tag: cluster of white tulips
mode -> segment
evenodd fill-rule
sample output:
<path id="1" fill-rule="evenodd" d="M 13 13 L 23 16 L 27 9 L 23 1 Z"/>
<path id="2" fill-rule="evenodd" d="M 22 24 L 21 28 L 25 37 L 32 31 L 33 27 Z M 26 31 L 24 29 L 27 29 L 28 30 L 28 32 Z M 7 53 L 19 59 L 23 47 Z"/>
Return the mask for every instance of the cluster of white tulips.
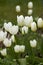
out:
<path id="1" fill-rule="evenodd" d="M 14 25 L 10 22 L 6 23 L 5 22 L 3 27 L 4 28 L 0 29 L 0 42 L 2 42 L 3 43 L 5 47 L 9 47 L 12 45 L 12 41 L 14 44 L 16 40 L 15 41 L 15 36 L 17 33 L 21 31 L 21 34 L 23 34 L 23 35 L 28 33 L 30 27 L 31 31 L 35 32 L 35 30 L 36 32 L 38 28 L 43 28 L 43 19 L 42 18 L 38 18 L 37 22 L 35 22 L 35 19 L 34 21 L 33 16 L 29 16 L 25 16 L 25 17 L 22 15 L 18 16 L 20 15 L 17 15 L 17 25 Z M 24 52 L 25 50 L 25 45 L 15 45 L 14 48 L 15 53 Z M 30 46 L 32 47 L 36 47 L 37 46 L 37 42 L 34 38 L 33 40 L 30 40 Z M 32 10 L 31 10 L 33 7 L 33 3 L 31 2 L 28 3 L 28 8 L 30 8 L 30 11 L 29 9 L 28 13 L 30 15 L 32 14 Z M 0 52 L 3 56 L 6 56 L 7 54 L 7 52 L 6 48 L 4 50 L 3 48 Z M 20 5 L 16 6 L 16 12 L 20 12 L 20 6 L 18 6 Z M 4 29 L 4 30 L 3 31 L 3 29 Z M 19 31 L 19 30 L 20 30 L 20 31 Z"/>
<path id="2" fill-rule="evenodd" d="M 19 31 L 19 26 L 17 25 L 12 25 L 12 23 L 10 22 L 6 23 L 4 23 L 4 25 L 2 29 L 0 29 L 0 42 L 2 42 L 3 43 L 5 47 L 10 47 L 12 44 L 12 42 L 15 43 L 15 36 Z M 16 52 L 24 52 L 25 50 L 25 46 L 23 45 L 19 46 L 21 45 L 18 45 L 14 46 L 15 53 Z M 4 56 L 8 55 L 7 54 L 7 49 L 5 48 L 1 50 L 0 49 L 0 53 Z M 4 30 L 3 31 L 3 29 L 4 29 Z"/>
<path id="3" fill-rule="evenodd" d="M 21 29 L 21 33 L 23 34 L 27 34 L 28 32 L 28 30 L 30 27 L 32 31 L 36 31 L 38 27 L 39 28 L 43 28 L 43 19 L 41 18 L 40 17 L 37 21 L 37 25 L 36 22 L 33 21 L 33 17 L 31 16 L 25 16 L 25 19 L 23 15 L 19 15 L 21 16 L 17 16 L 17 25 L 12 25 L 12 23 L 11 22 L 7 23 L 4 23 L 4 27 L 3 25 L 4 31 L 1 29 L 0 30 L 0 43 L 2 41 L 5 47 L 10 47 L 12 44 L 12 42 L 15 42 L 15 36 L 19 31 L 20 27 Z M 24 52 L 25 50 L 25 45 L 15 45 L 14 48 L 15 53 Z M 30 46 L 32 47 L 36 47 L 37 46 L 37 42 L 34 38 L 34 40 L 30 40 Z M 4 56 L 8 55 L 7 54 L 6 48 L 2 50 L 1 49 L 0 53 Z M 11 36 L 10 37 L 10 35 L 11 35 Z"/>
<path id="4" fill-rule="evenodd" d="M 0 30 L 0 43 L 2 41 L 5 46 L 6 47 L 10 47 L 13 41 L 14 43 L 15 41 L 15 36 L 14 35 L 18 33 L 18 26 L 14 25 L 13 26 L 11 22 L 7 23 L 4 23 L 4 26 L 3 26 L 5 30 L 5 32 L 2 30 Z M 8 33 L 9 31 L 9 35 Z M 11 33 L 11 37 L 10 35 Z M 6 43 L 6 41 L 7 41 L 7 42 Z"/>
<path id="5" fill-rule="evenodd" d="M 12 23 L 11 22 L 8 22 L 8 23 L 4 23 L 3 29 L 4 28 L 4 30 L 0 30 L 0 43 L 2 41 L 5 47 L 10 47 L 12 45 L 12 41 L 14 43 L 15 42 L 15 35 L 19 32 L 20 27 L 19 26 L 21 26 L 21 32 L 22 32 L 22 34 L 27 34 L 28 33 L 28 28 L 30 28 L 31 27 L 31 25 L 34 26 L 34 29 L 36 26 L 35 22 L 33 22 L 33 17 L 32 16 L 29 17 L 29 16 L 27 16 L 25 17 L 25 21 L 23 15 L 20 16 L 17 18 L 17 23 L 18 23 L 18 25 L 12 25 Z M 14 51 L 15 51 L 15 53 L 24 52 L 25 51 L 25 45 L 16 45 L 14 46 Z M 7 49 L 6 48 L 0 51 L 1 54 L 4 56 L 6 56 L 7 55 Z M 34 40 L 32 41 L 30 40 L 30 45 L 31 47 L 36 47 L 36 40 Z M 21 26 L 22 23 L 23 22 L 23 25 Z M 20 23 L 18 23 L 19 21 Z M 28 22 L 27 24 L 26 22 Z M 25 24 L 24 24 L 25 23 Z M 29 24 L 30 24 L 30 25 Z M 24 26 L 25 25 L 25 26 Z M 32 27 L 33 28 L 33 27 Z"/>
<path id="6" fill-rule="evenodd" d="M 25 46 L 23 45 L 15 45 L 14 50 L 16 53 L 23 52 L 25 51 Z"/>
<path id="7" fill-rule="evenodd" d="M 13 43 L 15 42 L 15 35 L 18 33 L 19 29 L 17 25 L 12 25 L 12 23 L 10 22 L 6 23 L 4 23 L 4 25 L 2 29 L 0 29 L 0 42 L 2 42 L 5 47 L 10 47 L 12 44 Z M 0 53 L 4 56 L 6 56 L 7 52 L 6 53 L 6 49 L 4 49 L 0 51 Z M 4 30 L 3 31 L 3 29 L 4 29 Z"/>
<path id="8" fill-rule="evenodd" d="M 31 31 L 35 32 L 35 30 L 36 32 L 38 28 L 43 28 L 43 19 L 42 18 L 38 18 L 37 22 L 34 21 L 32 16 L 25 16 L 25 17 L 22 15 L 18 16 L 17 17 L 17 22 L 18 26 L 22 26 L 22 31 L 23 35 L 25 31 L 25 33 L 28 33 L 28 29 L 31 28 Z"/>
<path id="9" fill-rule="evenodd" d="M 4 23 L 4 26 L 5 30 L 9 32 L 9 33 L 14 35 L 18 33 L 18 31 L 19 27 L 16 25 L 12 25 L 12 23 L 10 22 L 8 23 Z"/>
<path id="10" fill-rule="evenodd" d="M 18 26 L 22 26 L 22 30 L 21 28 L 22 31 L 21 31 L 23 35 L 25 33 L 23 32 L 28 33 L 28 29 L 29 28 L 31 28 L 31 29 L 34 33 L 37 29 L 38 28 L 43 28 L 43 19 L 42 18 L 38 18 L 37 22 L 35 22 L 32 16 L 31 16 L 33 12 L 33 2 L 29 1 L 31 2 L 28 2 L 28 15 L 30 16 L 25 16 L 25 17 L 22 15 L 18 16 L 17 14 L 17 22 Z M 21 9 L 20 5 L 17 5 L 16 8 L 16 12 L 20 12 L 21 10 L 19 9 Z M 37 23 L 37 24 L 36 25 L 36 23 Z M 28 28 L 27 28 L 27 27 L 28 27 Z"/>

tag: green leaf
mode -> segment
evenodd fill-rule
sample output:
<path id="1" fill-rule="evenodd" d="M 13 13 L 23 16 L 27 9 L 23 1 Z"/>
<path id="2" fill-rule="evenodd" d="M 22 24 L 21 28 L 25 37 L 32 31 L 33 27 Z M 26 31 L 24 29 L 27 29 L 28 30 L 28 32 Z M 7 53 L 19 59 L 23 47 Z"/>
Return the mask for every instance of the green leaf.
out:
<path id="1" fill-rule="evenodd" d="M 20 65 L 26 65 L 26 58 L 20 58 L 22 59 L 18 59 L 18 60 L 20 63 Z"/>

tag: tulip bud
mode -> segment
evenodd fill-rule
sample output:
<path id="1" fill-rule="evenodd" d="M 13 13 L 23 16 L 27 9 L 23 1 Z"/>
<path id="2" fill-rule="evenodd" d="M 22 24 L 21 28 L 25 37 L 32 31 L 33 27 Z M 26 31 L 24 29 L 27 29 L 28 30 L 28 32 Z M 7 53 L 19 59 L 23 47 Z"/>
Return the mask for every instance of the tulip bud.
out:
<path id="1" fill-rule="evenodd" d="M 37 43 L 38 42 L 34 39 L 35 40 L 30 40 L 30 46 L 32 47 L 36 47 Z"/>
<path id="2" fill-rule="evenodd" d="M 15 42 L 15 36 L 13 34 L 11 37 L 12 42 Z"/>
<path id="3" fill-rule="evenodd" d="M 30 16 L 26 16 L 24 20 L 24 24 L 29 27 L 31 27 L 31 23 L 33 22 L 33 17 L 32 16 L 28 17 Z"/>
<path id="4" fill-rule="evenodd" d="M 24 16 L 22 15 L 18 16 L 17 17 L 17 22 L 19 26 L 23 26 L 24 24 Z"/>
<path id="5" fill-rule="evenodd" d="M 5 38 L 3 42 L 3 43 L 5 46 L 6 47 L 10 47 L 12 43 L 11 44 L 11 39 Z"/>
<path id="6" fill-rule="evenodd" d="M 2 50 L 0 52 L 3 56 L 5 56 L 7 55 L 7 51 L 6 48 Z"/>
<path id="7" fill-rule="evenodd" d="M 20 12 L 20 6 L 18 4 L 16 7 L 16 12 Z"/>
<path id="8" fill-rule="evenodd" d="M 24 26 L 23 28 L 22 26 L 22 34 L 27 34 L 28 32 L 28 27 Z"/>
<path id="9" fill-rule="evenodd" d="M 26 46 L 22 45 L 20 47 L 20 52 L 24 52 L 25 51 L 25 47 Z"/>
<path id="10" fill-rule="evenodd" d="M 28 8 L 33 8 L 33 2 L 29 2 L 28 4 Z"/>
<path id="11" fill-rule="evenodd" d="M 14 50 L 17 54 L 18 53 L 20 52 L 20 46 L 19 45 L 15 45 Z"/>
<path id="12" fill-rule="evenodd" d="M 39 18 L 37 22 L 38 28 L 42 28 L 43 26 L 43 22 L 42 18 Z"/>
<path id="13" fill-rule="evenodd" d="M 34 10 L 30 9 L 28 11 L 28 15 L 32 15 L 33 11 Z"/>
<path id="14" fill-rule="evenodd" d="M 37 29 L 37 27 L 35 22 L 32 22 L 31 25 L 31 29 L 34 33 Z"/>

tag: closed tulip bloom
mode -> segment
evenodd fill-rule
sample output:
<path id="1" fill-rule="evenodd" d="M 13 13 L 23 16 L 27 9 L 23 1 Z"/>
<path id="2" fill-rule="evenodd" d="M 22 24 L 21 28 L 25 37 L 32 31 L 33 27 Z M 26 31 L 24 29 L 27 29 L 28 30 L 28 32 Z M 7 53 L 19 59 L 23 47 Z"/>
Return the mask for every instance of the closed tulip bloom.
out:
<path id="1" fill-rule="evenodd" d="M 30 9 L 28 11 L 28 15 L 32 15 L 33 11 L 34 10 Z"/>
<path id="2" fill-rule="evenodd" d="M 3 41 L 4 39 L 4 35 L 3 31 L 0 31 L 0 41 Z"/>
<path id="3" fill-rule="evenodd" d="M 19 5 L 17 5 L 16 8 L 16 12 L 20 12 L 20 8 L 21 9 Z"/>
<path id="4" fill-rule="evenodd" d="M 36 47 L 37 43 L 38 42 L 34 39 L 35 40 L 30 40 L 30 46 L 32 47 Z"/>
<path id="5" fill-rule="evenodd" d="M 20 46 L 19 45 L 15 45 L 14 50 L 17 54 L 18 53 L 20 52 Z"/>
<path id="6" fill-rule="evenodd" d="M 11 37 L 11 41 L 14 42 L 15 42 L 15 36 L 13 34 Z"/>
<path id="7" fill-rule="evenodd" d="M 4 23 L 4 26 L 5 30 L 9 32 L 9 30 L 12 26 L 12 23 L 10 22 L 6 23 Z"/>
<path id="8" fill-rule="evenodd" d="M 31 29 L 34 33 L 37 29 L 37 27 L 35 22 L 32 22 L 31 25 Z"/>
<path id="9" fill-rule="evenodd" d="M 0 52 L 2 56 L 6 56 L 7 54 L 7 52 L 6 47 L 4 50 L 3 48 Z"/>
<path id="10" fill-rule="evenodd" d="M 24 16 L 22 15 L 18 16 L 17 17 L 17 23 L 19 26 L 23 26 L 24 24 Z"/>
<path id="11" fill-rule="evenodd" d="M 28 17 L 30 16 L 26 16 L 24 20 L 24 24 L 29 27 L 31 27 L 31 23 L 33 22 L 33 17 L 32 16 Z"/>
<path id="12" fill-rule="evenodd" d="M 28 32 L 28 27 L 24 26 L 23 28 L 22 26 L 22 34 L 27 34 Z"/>
<path id="13" fill-rule="evenodd" d="M 28 8 L 33 8 L 33 2 L 29 2 L 28 4 Z"/>
<path id="14" fill-rule="evenodd" d="M 0 31 L 0 42 L 4 40 L 6 38 L 7 34 L 7 32 Z"/>
<path id="15" fill-rule="evenodd" d="M 10 31 L 9 29 L 10 34 L 16 35 L 18 33 L 19 29 L 19 27 L 15 25 L 13 25 L 10 29 Z"/>
<path id="16" fill-rule="evenodd" d="M 26 46 L 22 45 L 20 47 L 20 52 L 24 52 L 25 51 L 25 47 Z"/>
<path id="17" fill-rule="evenodd" d="M 38 28 L 42 28 L 43 26 L 43 22 L 42 18 L 39 18 L 37 22 Z"/>
<path id="18" fill-rule="evenodd" d="M 10 47 L 12 43 L 11 44 L 11 39 L 5 38 L 3 42 L 4 46 L 6 47 Z"/>

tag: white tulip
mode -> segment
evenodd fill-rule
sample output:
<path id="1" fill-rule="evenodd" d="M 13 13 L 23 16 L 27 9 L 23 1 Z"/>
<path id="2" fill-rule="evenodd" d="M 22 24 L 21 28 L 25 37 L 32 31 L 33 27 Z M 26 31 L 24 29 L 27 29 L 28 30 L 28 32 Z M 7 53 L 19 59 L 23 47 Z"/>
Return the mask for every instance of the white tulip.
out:
<path id="1" fill-rule="evenodd" d="M 38 28 L 42 28 L 43 26 L 43 22 L 42 18 L 39 18 L 37 22 Z"/>
<path id="2" fill-rule="evenodd" d="M 31 27 L 31 23 L 33 22 L 33 17 L 32 16 L 28 17 L 30 16 L 26 16 L 24 20 L 24 24 L 29 27 Z"/>
<path id="3" fill-rule="evenodd" d="M 28 8 L 33 8 L 33 2 L 29 2 L 28 4 Z"/>
<path id="4" fill-rule="evenodd" d="M 23 45 L 15 45 L 14 50 L 16 53 L 23 52 L 25 51 L 25 46 Z"/>
<path id="5" fill-rule="evenodd" d="M 35 40 L 30 40 L 30 46 L 32 47 L 36 47 L 37 43 L 38 42 L 34 39 Z"/>
<path id="6" fill-rule="evenodd" d="M 7 32 L 0 31 L 0 41 L 2 41 L 6 38 Z"/>
<path id="7" fill-rule="evenodd" d="M 3 41 L 4 39 L 4 35 L 3 31 L 0 31 L 0 41 Z"/>
<path id="8" fill-rule="evenodd" d="M 19 26 L 23 26 L 24 24 L 24 16 L 22 15 L 18 16 L 17 17 L 17 22 Z"/>
<path id="9" fill-rule="evenodd" d="M 0 51 L 1 55 L 6 56 L 7 55 L 7 51 L 6 48 Z"/>
<path id="10" fill-rule="evenodd" d="M 25 47 L 26 46 L 22 45 L 20 47 L 20 52 L 24 52 L 25 51 Z"/>
<path id="11" fill-rule="evenodd" d="M 32 22 L 31 25 L 31 29 L 34 33 L 37 29 L 37 27 L 35 22 Z"/>
<path id="12" fill-rule="evenodd" d="M 19 45 L 15 45 L 14 50 L 17 54 L 18 53 L 20 52 L 20 46 Z"/>
<path id="13" fill-rule="evenodd" d="M 15 25 L 13 26 L 9 29 L 10 34 L 13 34 L 14 35 L 18 33 L 19 27 Z"/>
<path id="14" fill-rule="evenodd" d="M 10 22 L 8 23 L 4 23 L 4 26 L 5 30 L 9 32 L 9 30 L 12 26 L 12 23 Z"/>
<path id="15" fill-rule="evenodd" d="M 5 38 L 3 42 L 3 43 L 5 46 L 6 47 L 10 47 L 12 43 L 11 44 L 11 39 Z"/>
<path id="16" fill-rule="evenodd" d="M 20 12 L 20 6 L 18 4 L 16 7 L 16 12 Z"/>
<path id="17" fill-rule="evenodd" d="M 11 41 L 14 42 L 15 42 L 15 36 L 13 34 L 11 37 Z"/>
<path id="18" fill-rule="evenodd" d="M 33 11 L 34 10 L 30 9 L 28 11 L 28 15 L 32 15 Z"/>
<path id="19" fill-rule="evenodd" d="M 23 28 L 22 26 L 22 34 L 27 34 L 28 32 L 28 27 L 24 26 Z"/>

